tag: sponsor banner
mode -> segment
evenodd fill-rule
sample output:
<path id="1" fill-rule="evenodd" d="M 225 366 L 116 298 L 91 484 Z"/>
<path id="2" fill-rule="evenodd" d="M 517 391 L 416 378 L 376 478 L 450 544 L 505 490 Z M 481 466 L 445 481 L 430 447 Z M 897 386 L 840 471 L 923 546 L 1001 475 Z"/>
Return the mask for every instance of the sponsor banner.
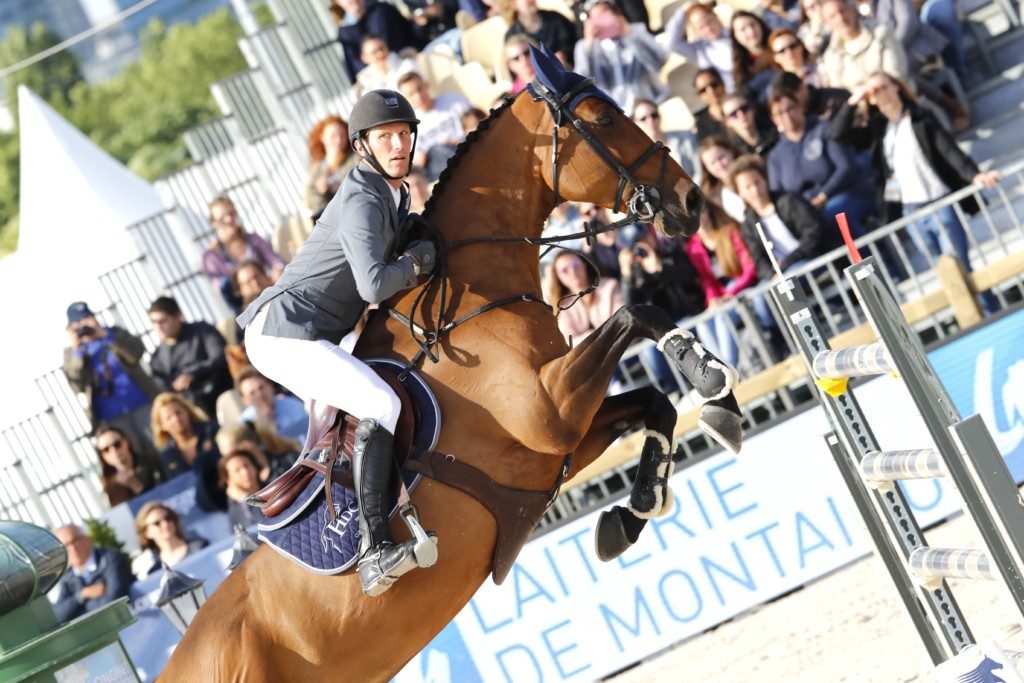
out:
<path id="1" fill-rule="evenodd" d="M 650 522 L 637 544 L 616 561 L 602 565 L 592 550 L 596 512 L 538 538 L 527 545 L 504 585 L 498 587 L 488 581 L 449 627 L 400 673 L 397 682 L 483 680 L 522 683 L 562 680 L 591 680 L 603 677 L 870 553 L 869 539 L 824 441 L 829 427 L 823 410 L 817 406 L 747 440 L 740 455 L 720 454 L 686 468 L 671 479 L 677 502 L 670 516 Z M 928 355 L 962 416 L 981 413 L 1018 482 L 1024 480 L 1024 346 L 1024 311 L 1017 311 Z M 879 443 L 888 451 L 934 446 L 902 382 L 885 375 L 855 388 L 857 398 Z M 957 494 L 942 480 L 916 480 L 901 483 L 920 525 L 929 526 L 961 508 Z"/>

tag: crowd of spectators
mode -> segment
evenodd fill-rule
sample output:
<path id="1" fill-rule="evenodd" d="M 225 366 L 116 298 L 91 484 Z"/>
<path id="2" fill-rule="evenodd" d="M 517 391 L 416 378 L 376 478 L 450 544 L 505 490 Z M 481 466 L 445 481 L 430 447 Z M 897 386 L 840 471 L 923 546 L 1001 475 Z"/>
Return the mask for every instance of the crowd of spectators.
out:
<path id="1" fill-rule="evenodd" d="M 952 0 L 927 0 L 919 13 L 911 0 L 763 0 L 750 12 L 687 0 L 668 18 L 662 31 L 651 31 L 646 6 L 639 0 L 591 0 L 566 4 L 563 12 L 538 7 L 537 0 L 405 0 L 403 10 L 383 0 L 330 0 L 353 93 L 384 87 L 406 95 L 420 120 L 413 168 L 408 178 L 412 212 L 422 211 L 430 190 L 456 147 L 485 115 L 462 93 L 439 89 L 416 57 L 437 50 L 461 60 L 460 34 L 475 22 L 500 17 L 507 25 L 494 78 L 508 77 L 506 97 L 519 93 L 535 76 L 528 48 L 544 42 L 565 65 L 593 78 L 652 140 L 663 141 L 673 158 L 698 181 L 708 200 L 697 234 L 683 242 L 661 238 L 649 224 L 638 223 L 600 234 L 591 245 L 577 238 L 541 255 L 543 292 L 568 343 L 579 343 L 626 303 L 654 303 L 679 320 L 700 316 L 697 331 L 710 348 L 731 364 L 740 362 L 746 334 L 760 334 L 776 358 L 786 352 L 764 296 L 749 297 L 746 317 L 731 302 L 780 272 L 791 272 L 838 245 L 833 216 L 844 211 L 856 235 L 862 235 L 971 183 L 991 187 L 996 181 L 957 147 L 954 135 L 970 122 L 961 82 L 976 78 L 964 65 L 962 32 Z M 70 386 L 85 397 L 103 489 L 111 506 L 123 504 L 187 472 L 195 476 L 197 507 L 246 527 L 259 522 L 259 512 L 243 500 L 290 464 L 300 451 L 310 421 L 306 406 L 248 365 L 241 333 L 230 317 L 222 321 L 186 320 L 176 299 L 161 295 L 147 310 L 157 344 L 146 363 L 144 340 L 115 325 L 102 325 L 86 302 L 74 302 L 67 310 L 68 345 L 63 367 Z M 273 283 L 357 162 L 345 117 L 331 114 L 308 132 L 309 172 L 304 190 L 308 214 L 279 250 L 243 224 L 233 198 L 213 197 L 208 207 L 211 238 L 200 265 L 229 310 L 237 313 Z M 126 591 L 127 567 L 111 550 L 93 547 L 79 526 L 64 526 L 56 532 L 69 551 L 70 567 L 60 587 L 59 615 L 70 619 Z M 181 516 L 168 504 L 152 500 L 137 510 L 135 525 L 142 554 L 132 565 L 137 578 L 176 564 L 208 543 L 183 527 Z M 930 257 L 949 252 L 971 269 L 968 239 L 956 212 L 950 206 L 921 220 L 910 233 L 913 248 Z M 544 236 L 573 234 L 590 224 L 607 225 L 617 218 L 598 205 L 565 203 L 553 210 Z M 666 391 L 685 390 L 658 352 L 648 349 L 638 357 L 650 380 Z M 666 69 L 681 58 L 697 67 L 685 93 L 666 78 Z M 698 104 L 682 118 L 681 98 Z M 960 205 L 968 214 L 978 208 L 970 198 Z"/>

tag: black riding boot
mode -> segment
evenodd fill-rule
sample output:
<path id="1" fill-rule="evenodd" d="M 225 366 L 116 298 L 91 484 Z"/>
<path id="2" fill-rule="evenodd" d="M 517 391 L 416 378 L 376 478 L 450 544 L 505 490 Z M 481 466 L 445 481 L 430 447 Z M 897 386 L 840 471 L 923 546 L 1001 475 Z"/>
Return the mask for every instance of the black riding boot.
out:
<path id="1" fill-rule="evenodd" d="M 415 555 L 413 540 L 396 545 L 391 538 L 389 527 L 389 483 L 393 467 L 393 448 L 394 436 L 372 419 L 363 419 L 356 427 L 352 461 L 359 506 L 360 554 L 358 572 L 363 591 L 370 596 L 381 595 L 403 574 L 418 566 Z"/>

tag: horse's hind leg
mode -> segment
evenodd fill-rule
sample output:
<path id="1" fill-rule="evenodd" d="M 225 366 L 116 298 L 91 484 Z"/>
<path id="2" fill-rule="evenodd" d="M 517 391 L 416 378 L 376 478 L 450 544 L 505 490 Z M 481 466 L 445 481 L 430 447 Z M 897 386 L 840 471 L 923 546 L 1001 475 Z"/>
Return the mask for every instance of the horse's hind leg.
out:
<path id="1" fill-rule="evenodd" d="M 595 417 L 588 432 L 574 454 L 574 470 L 581 469 L 600 456 L 615 439 L 637 422 L 643 421 L 645 439 L 627 507 L 615 506 L 601 514 L 595 536 L 596 553 L 603 562 L 616 558 L 637 540 L 648 519 L 667 513 L 671 509 L 673 497 L 668 482 L 674 469 L 672 441 L 677 414 L 671 402 L 664 394 L 652 387 L 645 387 L 605 399 Z"/>

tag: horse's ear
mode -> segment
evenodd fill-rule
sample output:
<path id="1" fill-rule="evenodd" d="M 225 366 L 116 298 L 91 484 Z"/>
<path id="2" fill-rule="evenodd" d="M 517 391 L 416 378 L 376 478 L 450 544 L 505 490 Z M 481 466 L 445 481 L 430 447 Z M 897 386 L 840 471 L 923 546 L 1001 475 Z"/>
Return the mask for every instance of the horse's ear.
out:
<path id="1" fill-rule="evenodd" d="M 530 44 L 530 54 L 538 80 L 543 84 L 556 92 L 560 92 L 567 72 L 556 56 L 542 43 L 539 49 Z"/>

